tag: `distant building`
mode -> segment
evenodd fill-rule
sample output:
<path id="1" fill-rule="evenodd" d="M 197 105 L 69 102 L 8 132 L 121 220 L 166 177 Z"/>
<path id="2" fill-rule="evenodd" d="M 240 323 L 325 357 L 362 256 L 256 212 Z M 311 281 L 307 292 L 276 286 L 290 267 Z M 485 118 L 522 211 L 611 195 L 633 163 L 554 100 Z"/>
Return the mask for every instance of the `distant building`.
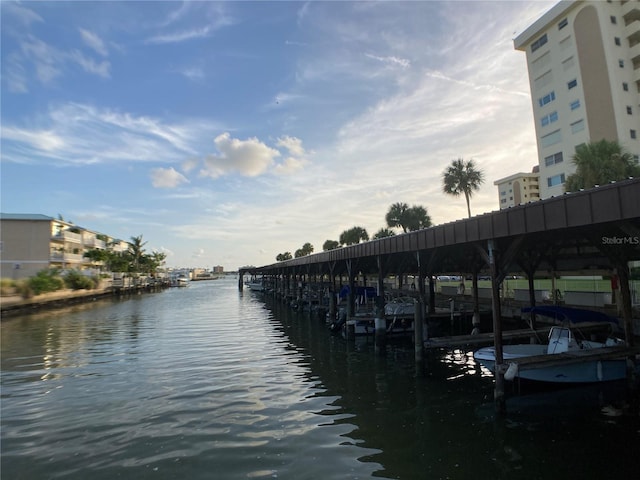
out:
<path id="1" fill-rule="evenodd" d="M 540 197 L 544 199 L 564 192 L 563 185 L 569 175 L 575 172 L 575 167 L 571 160 L 578 145 L 604 139 L 618 142 L 638 159 L 640 155 L 640 19 L 640 2 L 623 0 L 591 1 L 561 1 L 514 39 L 514 49 L 526 52 L 538 151 Z"/>
<path id="2" fill-rule="evenodd" d="M 99 270 L 101 264 L 84 257 L 85 252 L 92 249 L 107 249 L 118 252 L 128 251 L 129 243 L 115 239 L 107 235 L 91 231 L 65 221 L 39 214 L 14 214 L 0 213 L 0 277 L 5 278 L 18 279 L 33 276 L 40 270 L 52 268 L 88 270 L 86 269 Z"/>
<path id="3" fill-rule="evenodd" d="M 214 266 L 212 269 L 212 273 L 215 274 L 220 274 L 224 273 L 224 267 L 222 266 Z"/>
<path id="4" fill-rule="evenodd" d="M 538 167 L 536 165 L 531 173 L 517 173 L 495 181 L 494 183 L 498 188 L 498 194 L 500 209 L 507 208 L 526 203 L 540 199 L 538 180 L 539 181 Z"/>

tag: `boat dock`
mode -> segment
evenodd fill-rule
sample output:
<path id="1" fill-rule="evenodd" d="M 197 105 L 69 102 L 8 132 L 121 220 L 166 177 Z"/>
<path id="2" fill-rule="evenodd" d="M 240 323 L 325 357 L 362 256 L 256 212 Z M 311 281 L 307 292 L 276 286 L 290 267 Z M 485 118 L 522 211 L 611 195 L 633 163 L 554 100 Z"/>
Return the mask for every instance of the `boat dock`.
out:
<path id="1" fill-rule="evenodd" d="M 493 342 L 496 348 L 495 400 L 497 411 L 505 410 L 502 342 L 533 335 L 532 331 L 510 332 L 503 328 L 505 313 L 513 307 L 502 303 L 501 286 L 510 275 L 527 279 L 528 289 L 518 294 L 531 307 L 544 303 L 534 288 L 535 279 L 549 279 L 552 305 L 559 305 L 556 283 L 560 277 L 580 276 L 616 278 L 616 302 L 619 309 L 619 322 L 627 349 L 616 353 L 624 356 L 634 351 L 634 313 L 630 285 L 630 263 L 640 261 L 640 248 L 637 235 L 640 230 L 640 178 L 616 182 L 591 189 L 542 200 L 419 230 L 338 248 L 258 267 L 240 268 L 238 286 L 242 291 L 244 275 L 262 276 L 267 291 L 280 298 L 296 298 L 297 305 L 303 304 L 306 285 L 322 285 L 323 291 L 314 292 L 316 301 L 327 297 L 329 318 L 336 318 L 336 297 L 346 288 L 346 313 L 348 320 L 356 317 L 356 290 L 364 288 L 375 289 L 376 350 L 384 354 L 386 328 L 381 329 L 386 296 L 385 291 L 392 278 L 397 289 L 406 288 L 409 281 L 415 296 L 414 338 L 417 372 L 424 371 L 423 354 L 426 348 L 449 348 L 455 345 L 477 345 Z M 472 338 L 466 335 L 445 339 L 430 338 L 425 345 L 423 330 L 436 315 L 436 284 L 438 276 L 470 276 L 472 283 L 469 313 L 475 331 L 480 324 L 480 297 L 489 299 L 492 325 L 485 329 L 493 332 Z M 537 325 L 534 315 L 530 325 L 536 335 L 544 336 L 547 329 Z M 489 292 L 479 292 L 478 277 L 490 280 Z M 564 306 L 575 305 L 567 295 Z M 309 291 L 307 300 L 311 311 L 312 295 Z"/>

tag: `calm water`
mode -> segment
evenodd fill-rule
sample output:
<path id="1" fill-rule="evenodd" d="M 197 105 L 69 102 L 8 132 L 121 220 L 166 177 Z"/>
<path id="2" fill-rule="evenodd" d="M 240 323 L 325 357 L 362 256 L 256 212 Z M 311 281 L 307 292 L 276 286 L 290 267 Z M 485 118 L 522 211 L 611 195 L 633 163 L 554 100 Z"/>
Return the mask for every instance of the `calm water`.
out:
<path id="1" fill-rule="evenodd" d="M 427 377 L 415 376 L 412 347 L 390 346 L 385 357 L 376 356 L 369 342 L 350 343 L 329 335 L 323 321 L 268 302 L 247 291 L 240 293 L 233 277 L 118 301 L 105 301 L 64 311 L 11 319 L 2 323 L 1 479 L 330 479 L 394 478 L 405 479 L 496 479 L 637 478 L 640 471 L 640 416 L 627 406 L 624 389 L 575 389 L 510 395 L 506 418 L 494 418 L 491 380 L 478 371 L 469 353 L 460 352 L 430 359 Z"/>

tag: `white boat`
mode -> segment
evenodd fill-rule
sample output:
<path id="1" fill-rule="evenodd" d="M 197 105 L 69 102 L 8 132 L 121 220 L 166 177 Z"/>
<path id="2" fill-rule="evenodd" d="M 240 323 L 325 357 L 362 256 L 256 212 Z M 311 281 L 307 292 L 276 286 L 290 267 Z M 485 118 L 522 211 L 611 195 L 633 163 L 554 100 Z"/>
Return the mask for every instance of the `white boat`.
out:
<path id="1" fill-rule="evenodd" d="M 182 273 L 178 275 L 173 275 L 171 278 L 171 286 L 174 287 L 188 287 L 189 285 L 189 277 Z"/>
<path id="2" fill-rule="evenodd" d="M 263 285 L 262 279 L 252 279 L 251 281 L 247 282 L 247 284 L 251 291 L 257 291 L 261 292 L 264 291 L 264 283 Z"/>
<path id="3" fill-rule="evenodd" d="M 549 333 L 548 344 L 520 344 L 503 346 L 503 362 L 508 367 L 505 374 L 505 380 L 512 380 L 516 378 L 543 382 L 560 383 L 593 383 L 626 379 L 626 359 L 585 359 L 579 362 L 560 362 L 556 364 L 519 370 L 518 360 L 527 357 L 563 354 L 576 357 L 581 356 L 586 352 L 609 347 L 620 347 L 625 344 L 621 340 L 610 337 L 602 342 L 576 338 L 575 331 L 567 326 L 553 326 Z M 542 314 L 555 314 L 556 320 L 562 316 L 568 320 L 585 321 L 589 319 L 596 322 L 612 320 L 603 317 L 601 313 L 561 307 L 536 307 L 522 310 Z M 479 363 L 493 372 L 495 371 L 495 346 L 482 348 L 474 353 L 474 357 Z"/>
<path id="4" fill-rule="evenodd" d="M 385 304 L 385 315 L 393 317 L 394 316 L 406 316 L 410 315 L 413 316 L 415 311 L 415 302 L 413 298 L 409 297 L 400 297 L 402 298 L 397 298 L 390 301 Z"/>

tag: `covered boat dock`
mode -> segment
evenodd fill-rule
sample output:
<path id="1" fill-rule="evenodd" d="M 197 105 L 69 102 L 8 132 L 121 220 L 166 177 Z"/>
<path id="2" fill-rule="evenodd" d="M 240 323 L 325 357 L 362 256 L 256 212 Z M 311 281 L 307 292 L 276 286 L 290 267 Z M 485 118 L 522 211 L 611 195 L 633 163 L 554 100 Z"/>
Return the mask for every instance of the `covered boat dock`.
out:
<path id="1" fill-rule="evenodd" d="M 478 275 L 487 275 L 491 280 L 492 339 L 496 350 L 497 371 L 495 393 L 498 410 L 504 405 L 504 389 L 502 343 L 507 332 L 503 333 L 500 294 L 500 286 L 507 275 L 522 275 L 528 279 L 530 306 L 536 305 L 535 278 L 550 278 L 552 282 L 558 277 L 567 275 L 590 276 L 618 276 L 622 304 L 621 319 L 627 349 L 618 354 L 631 356 L 635 353 L 631 294 L 629 284 L 629 263 L 640 260 L 640 179 L 630 179 L 448 223 L 421 230 L 318 253 L 265 266 L 240 269 L 239 288 L 243 288 L 244 274 L 261 275 L 279 295 L 288 296 L 303 283 L 319 278 L 328 280 L 330 294 L 329 315 L 335 315 L 336 279 L 346 279 L 350 292 L 356 291 L 356 278 L 377 279 L 377 312 L 384 310 L 385 277 L 412 275 L 416 276 L 415 350 L 416 362 L 421 364 L 424 350 L 422 326 L 425 316 L 435 312 L 435 277 L 442 274 L 470 274 L 473 280 L 474 326 L 479 322 Z M 354 296 L 351 292 L 347 304 L 347 316 L 354 315 Z M 530 327 L 536 331 L 537 326 L 533 315 Z"/>

